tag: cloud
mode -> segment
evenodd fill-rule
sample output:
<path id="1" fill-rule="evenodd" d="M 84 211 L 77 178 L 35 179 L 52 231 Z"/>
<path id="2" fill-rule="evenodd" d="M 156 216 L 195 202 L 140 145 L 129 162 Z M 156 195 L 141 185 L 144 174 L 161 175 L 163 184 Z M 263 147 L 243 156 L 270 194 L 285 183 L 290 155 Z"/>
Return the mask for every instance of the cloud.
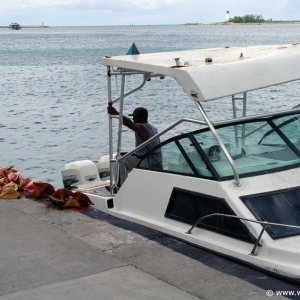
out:
<path id="1" fill-rule="evenodd" d="M 140 24 L 176 24 L 191 23 L 220 22 L 225 20 L 225 14 L 228 9 L 231 17 L 238 16 L 242 16 L 246 14 L 262 14 L 264 19 L 283 20 L 295 20 L 299 19 L 300 0 L 249 0 L 245 1 L 235 0 L 165 0 L 65 0 L 16 0 L 12 1 L 0 0 L 0 20 L 4 23 L 0 25 L 6 25 L 13 21 L 23 24 L 35 24 L 43 22 L 50 26 L 52 25 L 65 26 L 113 25 Z"/>
<path id="2" fill-rule="evenodd" d="M 65 8 L 73 9 L 76 8 L 89 9 L 112 10 L 116 9 L 120 10 L 120 8 L 128 10 L 130 9 L 137 10 L 154 10 L 161 7 L 165 5 L 169 5 L 183 3 L 187 5 L 194 0 L 183 1 L 185 0 L 182 0 L 122 0 L 123 1 L 117 0 L 108 1 L 104 0 L 63 0 L 65 1 L 57 0 L 38 0 L 18 0 L 10 1 L 0 0 L 0 6 L 4 9 L 21 9 L 52 8 L 58 8 L 56 9 Z"/>

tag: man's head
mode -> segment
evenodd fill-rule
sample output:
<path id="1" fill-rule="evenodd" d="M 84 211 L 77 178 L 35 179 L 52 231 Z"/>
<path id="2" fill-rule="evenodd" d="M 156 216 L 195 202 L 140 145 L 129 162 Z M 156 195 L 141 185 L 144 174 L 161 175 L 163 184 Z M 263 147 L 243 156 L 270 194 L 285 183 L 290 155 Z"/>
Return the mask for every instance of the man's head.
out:
<path id="1" fill-rule="evenodd" d="M 134 113 L 128 115 L 133 117 L 134 124 L 135 123 L 143 123 L 147 122 L 148 117 L 148 113 L 147 109 L 146 109 L 142 107 L 138 107 L 132 112 Z"/>

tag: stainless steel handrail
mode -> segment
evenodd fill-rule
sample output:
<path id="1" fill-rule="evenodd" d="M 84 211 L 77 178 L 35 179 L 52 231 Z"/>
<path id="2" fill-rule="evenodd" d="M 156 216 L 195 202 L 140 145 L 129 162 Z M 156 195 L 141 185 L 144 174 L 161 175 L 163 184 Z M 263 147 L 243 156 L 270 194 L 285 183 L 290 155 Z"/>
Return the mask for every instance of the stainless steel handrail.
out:
<path id="1" fill-rule="evenodd" d="M 119 72 L 111 72 L 110 67 L 107 67 L 107 71 L 108 77 L 107 75 L 108 89 L 108 105 L 111 105 L 120 100 L 119 116 L 116 116 L 119 118 L 118 137 L 117 154 L 117 160 L 120 155 L 121 147 L 121 132 L 123 113 L 123 102 L 125 98 L 141 88 L 145 85 L 147 78 L 147 74 L 143 72 L 127 72 L 123 70 Z M 125 92 L 125 76 L 130 74 L 143 74 L 143 82 L 137 87 L 126 93 Z M 111 97 L 111 75 L 122 75 L 121 86 L 121 95 L 117 98 L 113 100 Z M 109 150 L 110 170 L 114 169 L 113 168 L 113 164 L 114 162 L 112 150 L 113 149 L 112 140 L 112 119 L 110 115 L 109 120 Z M 110 172 L 110 184 L 111 188 L 110 191 L 110 195 L 113 196 L 113 174 L 114 173 Z M 118 169 L 120 165 L 116 164 L 116 170 L 115 174 L 119 174 Z M 117 180 L 114 181 L 117 182 Z"/>
<path id="2" fill-rule="evenodd" d="M 206 219 L 217 216 L 221 216 L 243 220 L 252 222 L 257 223 L 262 225 L 263 227 L 260 233 L 252 250 L 250 254 L 248 255 L 256 255 L 255 252 L 261 238 L 267 226 L 276 226 L 292 228 L 296 229 L 300 229 L 300 226 L 296 226 L 283 224 L 268 222 L 264 221 L 260 221 L 252 219 L 245 218 L 232 215 L 216 213 L 212 214 L 199 218 L 194 224 L 186 233 L 188 234 L 192 234 L 192 230 L 202 221 L 205 219 Z"/>
<path id="3" fill-rule="evenodd" d="M 112 165 L 113 151 L 112 136 L 113 138 L 112 127 L 112 120 L 113 119 L 109 118 L 109 154 L 110 166 L 110 170 L 112 170 Z M 108 90 L 107 88 L 108 96 L 108 104 L 109 106 L 112 100 L 111 87 L 111 76 L 107 76 L 107 84 Z M 111 171 L 110 173 L 110 182 L 114 181 L 113 180 L 113 176 Z M 107 69 L 107 73 L 108 75 L 110 71 L 110 67 L 108 65 Z"/>
<path id="4" fill-rule="evenodd" d="M 131 155 L 153 141 L 155 139 L 159 137 L 172 129 L 178 125 L 183 122 L 188 122 L 195 123 L 203 125 L 207 125 L 206 122 L 198 120 L 186 118 L 184 118 L 177 121 L 165 129 L 154 136 L 147 140 L 143 143 L 131 151 L 126 153 L 126 154 L 119 158 L 119 162 L 120 161 Z M 113 117 L 115 116 L 110 116 Z"/>
<path id="5" fill-rule="evenodd" d="M 124 98 L 125 98 L 130 95 L 132 94 L 143 87 L 147 81 L 147 74 L 144 74 L 142 83 L 138 86 L 130 91 L 126 93 L 124 93 Z M 121 96 L 117 97 L 116 99 L 110 100 L 110 103 L 113 104 L 117 102 L 121 99 Z M 134 74 L 136 74 L 135 72 Z M 118 75 L 120 75 L 119 73 Z"/>
<path id="6" fill-rule="evenodd" d="M 243 94 L 243 97 L 237 97 L 234 95 L 232 95 L 232 99 L 233 117 L 235 119 L 237 119 L 237 115 L 236 100 L 242 100 L 243 102 L 243 106 L 242 117 L 246 117 L 246 110 L 247 98 L 247 94 L 245 91 Z M 244 146 L 245 127 L 245 124 L 243 124 L 242 127 L 242 146 Z M 235 127 L 235 133 L 236 145 L 239 146 L 238 133 L 236 125 Z"/>
<path id="7" fill-rule="evenodd" d="M 124 98 L 128 96 L 138 90 L 142 88 L 145 84 L 147 77 L 151 77 L 160 76 L 159 74 L 152 74 L 148 72 L 138 71 L 126 69 L 116 70 L 111 71 L 110 67 L 107 67 L 108 83 L 108 96 L 109 104 L 115 103 L 120 100 L 120 102 L 124 101 Z M 124 159 L 138 150 L 144 147 L 156 138 L 160 136 L 179 124 L 183 121 L 187 121 L 207 125 L 211 130 L 218 142 L 225 155 L 231 166 L 234 174 L 235 181 L 233 186 L 241 186 L 241 183 L 237 169 L 233 160 L 222 141 L 219 137 L 214 127 L 214 126 L 206 115 L 199 101 L 195 101 L 206 122 L 196 120 L 188 119 L 182 119 L 176 122 L 165 130 L 161 132 L 137 147 L 123 156 L 117 155 L 117 166 L 119 161 Z M 137 87 L 129 92 L 125 93 L 124 88 L 126 75 L 131 75 L 134 74 L 144 74 L 143 82 Z M 111 98 L 111 83 L 110 79 L 111 75 L 122 75 L 121 96 L 113 100 Z M 109 125 L 110 147 L 110 167 L 112 170 L 112 162 L 114 161 L 112 158 L 112 127 L 111 118 L 109 118 Z M 120 127 L 122 123 L 121 121 L 123 116 L 122 107 L 120 107 L 119 123 L 118 142 L 119 140 L 117 151 L 120 155 L 121 133 Z M 246 97 L 246 93 L 244 93 L 243 100 L 244 100 L 243 111 L 243 117 L 238 119 L 247 120 L 245 109 Z M 112 176 L 110 176 L 110 181 L 112 185 Z M 218 123 L 221 124 L 222 122 Z"/>
<path id="8" fill-rule="evenodd" d="M 241 186 L 241 182 L 240 180 L 238 171 L 234 162 L 228 151 L 223 142 L 219 136 L 214 126 L 209 119 L 201 105 L 199 101 L 197 101 L 196 104 L 205 120 L 212 133 L 216 139 L 224 153 L 233 171 L 235 180 L 232 184 L 236 187 L 240 187 Z"/>
<path id="9" fill-rule="evenodd" d="M 154 136 L 150 139 L 146 141 L 142 144 L 135 148 L 131 151 L 122 156 L 119 160 L 119 161 L 124 159 L 134 153 L 148 144 L 156 138 L 161 136 L 178 125 L 183 122 L 187 122 L 196 123 L 203 125 L 207 125 L 208 124 L 204 121 L 197 120 L 193 119 L 186 118 L 182 118 L 171 125 L 159 133 Z M 255 119 L 261 117 L 267 117 L 271 115 L 262 115 L 260 116 L 256 116 L 250 117 L 240 118 L 240 120 L 250 120 Z M 228 122 L 229 121 L 225 121 L 223 122 L 214 122 L 213 124 L 214 126 L 227 124 Z M 109 117 L 112 118 L 119 118 L 119 116 L 110 115 Z M 277 114 L 279 114 L 286 112 L 285 111 L 282 112 Z"/>

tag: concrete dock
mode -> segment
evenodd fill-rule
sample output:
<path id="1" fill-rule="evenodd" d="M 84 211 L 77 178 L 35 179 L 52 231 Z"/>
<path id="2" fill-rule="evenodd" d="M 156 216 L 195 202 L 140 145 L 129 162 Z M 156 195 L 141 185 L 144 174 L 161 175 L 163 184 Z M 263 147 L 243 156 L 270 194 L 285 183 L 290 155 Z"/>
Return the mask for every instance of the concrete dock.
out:
<path id="1" fill-rule="evenodd" d="M 47 202 L 23 198 L 16 200 L 0 200 L 0 256 L 1 262 L 0 285 L 0 300 L 13 299 L 19 300 L 68 299 L 76 300 L 89 299 L 140 299 L 170 300 L 211 299 L 249 300 L 258 299 L 300 299 L 300 296 L 276 296 L 276 291 L 294 291 L 295 295 L 300 291 L 300 287 L 257 271 L 208 252 L 183 243 L 151 229 L 112 217 L 94 209 L 82 212 L 76 212 L 69 210 L 56 210 L 48 207 Z"/>

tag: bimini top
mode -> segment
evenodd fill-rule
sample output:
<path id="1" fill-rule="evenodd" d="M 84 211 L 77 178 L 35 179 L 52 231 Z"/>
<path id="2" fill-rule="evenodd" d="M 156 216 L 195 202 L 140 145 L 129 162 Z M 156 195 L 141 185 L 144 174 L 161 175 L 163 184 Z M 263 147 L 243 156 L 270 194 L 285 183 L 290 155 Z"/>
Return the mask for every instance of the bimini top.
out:
<path id="1" fill-rule="evenodd" d="M 173 77 L 182 85 L 184 90 L 191 99 L 197 101 L 207 101 L 283 83 L 300 79 L 300 44 L 294 44 L 292 45 L 279 45 L 220 48 L 203 49 L 183 51 L 160 53 L 132 55 L 116 56 L 107 56 L 102 58 L 103 65 L 144 72 L 155 74 L 159 74 Z"/>

